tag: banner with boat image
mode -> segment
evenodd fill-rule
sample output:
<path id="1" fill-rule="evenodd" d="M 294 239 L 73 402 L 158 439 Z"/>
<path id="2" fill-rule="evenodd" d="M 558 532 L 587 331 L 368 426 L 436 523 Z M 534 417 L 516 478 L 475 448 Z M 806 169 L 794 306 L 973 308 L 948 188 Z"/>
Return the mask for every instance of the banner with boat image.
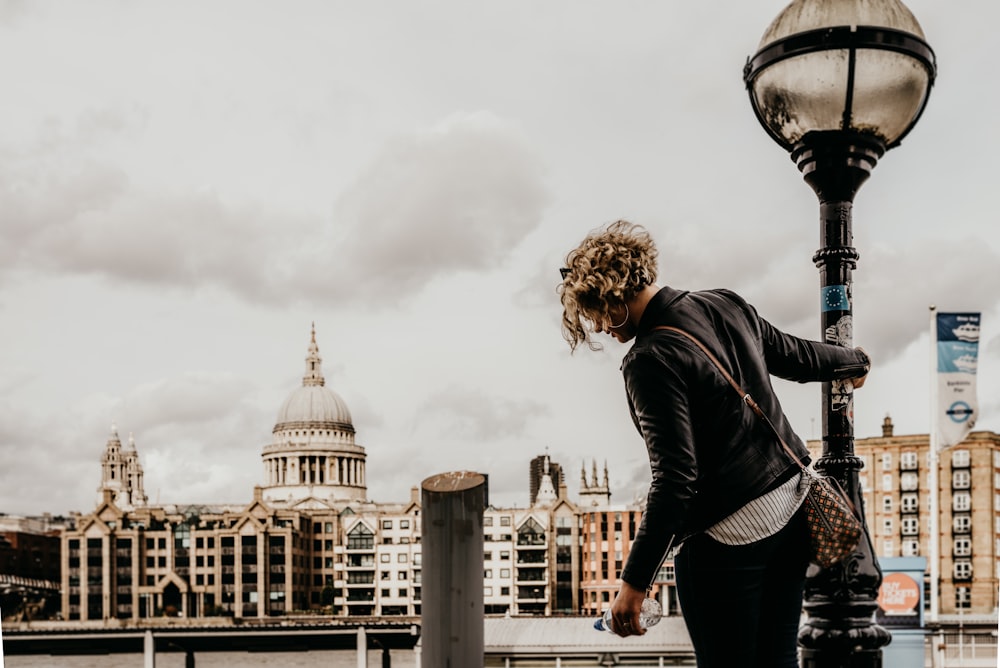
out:
<path id="1" fill-rule="evenodd" d="M 936 315 L 936 340 L 937 400 L 936 405 L 937 445 L 940 450 L 960 443 L 974 427 L 978 413 L 978 405 L 976 393 L 976 375 L 978 363 L 978 350 L 981 313 L 938 313 Z"/>

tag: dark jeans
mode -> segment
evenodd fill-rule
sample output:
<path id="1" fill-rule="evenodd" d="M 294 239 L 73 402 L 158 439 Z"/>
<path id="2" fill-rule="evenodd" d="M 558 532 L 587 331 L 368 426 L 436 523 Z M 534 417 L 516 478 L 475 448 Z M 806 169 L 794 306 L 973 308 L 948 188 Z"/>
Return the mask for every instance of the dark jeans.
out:
<path id="1" fill-rule="evenodd" d="M 722 544 L 704 534 L 696 535 L 685 542 L 675 559 L 678 597 L 684 618 L 695 649 L 698 668 L 797 668 L 796 641 L 801 612 L 805 573 L 808 563 L 808 533 L 801 508 L 787 526 L 773 536 L 749 545 L 731 546 Z"/>

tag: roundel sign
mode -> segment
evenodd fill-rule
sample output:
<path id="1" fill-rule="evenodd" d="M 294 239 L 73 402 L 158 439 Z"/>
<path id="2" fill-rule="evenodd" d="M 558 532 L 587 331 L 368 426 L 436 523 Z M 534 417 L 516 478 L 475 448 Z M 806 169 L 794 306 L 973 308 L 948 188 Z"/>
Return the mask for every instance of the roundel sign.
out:
<path id="1" fill-rule="evenodd" d="M 920 591 L 917 582 L 909 576 L 903 573 L 890 573 L 885 576 L 881 585 L 877 601 L 882 610 L 889 614 L 901 614 L 912 613 L 917 610 L 920 598 Z"/>

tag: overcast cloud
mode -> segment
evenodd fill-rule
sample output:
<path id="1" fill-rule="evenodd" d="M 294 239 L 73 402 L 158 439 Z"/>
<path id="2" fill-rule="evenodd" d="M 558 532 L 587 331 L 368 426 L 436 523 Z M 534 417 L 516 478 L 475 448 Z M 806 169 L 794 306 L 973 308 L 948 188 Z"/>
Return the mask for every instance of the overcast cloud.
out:
<path id="1" fill-rule="evenodd" d="M 151 500 L 166 503 L 247 503 L 264 476 L 260 458 L 282 402 L 300 383 L 311 324 L 315 322 L 328 385 L 345 399 L 368 457 L 369 496 L 399 502 L 426 476 L 465 468 L 488 473 L 494 503 L 527 504 L 529 459 L 546 451 L 565 468 L 571 496 L 578 490 L 580 468 L 607 460 L 615 502 L 641 495 L 649 474 L 644 449 L 629 420 L 618 367 L 625 349 L 609 341 L 602 352 L 570 352 L 561 337 L 556 284 L 564 256 L 590 229 L 622 217 L 647 225 L 661 246 L 660 283 L 686 289 L 725 287 L 739 291 L 773 324 L 800 336 L 819 336 L 819 277 L 811 259 L 819 244 L 818 204 L 794 165 L 753 118 L 741 77 L 743 64 L 784 1 L 691 3 L 515 2 L 488 5 L 442 0 L 423 3 L 261 2 L 0 2 L 0 222 L 0 513 L 89 512 L 96 498 L 100 458 L 114 422 L 123 441 L 134 434 Z M 903 145 L 886 153 L 855 202 L 855 339 L 877 363 L 855 406 L 857 437 L 876 436 L 887 412 L 900 433 L 927 433 L 929 307 L 983 312 L 979 371 L 980 429 L 1000 430 L 1000 243 L 994 211 L 997 87 L 982 84 L 999 9 L 984 0 L 962 4 L 909 1 L 941 65 L 927 111 Z M 819 387 L 777 383 L 787 412 L 803 437 L 818 437 Z"/>

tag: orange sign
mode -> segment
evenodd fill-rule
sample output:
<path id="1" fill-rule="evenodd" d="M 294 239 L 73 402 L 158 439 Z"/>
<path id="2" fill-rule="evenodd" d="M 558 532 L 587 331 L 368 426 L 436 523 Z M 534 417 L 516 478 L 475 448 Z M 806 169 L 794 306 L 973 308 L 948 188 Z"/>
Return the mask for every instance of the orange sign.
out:
<path id="1" fill-rule="evenodd" d="M 911 614 L 916 613 L 920 598 L 920 592 L 918 584 L 909 576 L 903 573 L 889 573 L 883 580 L 879 593 L 877 601 L 882 610 L 889 614 Z"/>

